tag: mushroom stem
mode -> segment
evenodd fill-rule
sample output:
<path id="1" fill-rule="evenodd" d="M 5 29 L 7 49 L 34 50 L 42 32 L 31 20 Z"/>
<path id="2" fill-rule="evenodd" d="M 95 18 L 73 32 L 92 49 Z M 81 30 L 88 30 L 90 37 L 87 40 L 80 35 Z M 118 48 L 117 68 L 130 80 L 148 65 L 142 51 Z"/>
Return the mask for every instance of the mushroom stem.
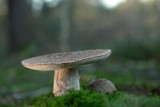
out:
<path id="1" fill-rule="evenodd" d="M 60 96 L 66 93 L 68 91 L 66 90 L 72 89 L 79 90 L 80 88 L 79 82 L 78 71 L 76 67 L 74 68 L 68 68 L 59 70 L 55 70 L 54 81 L 53 92 L 54 96 Z"/>

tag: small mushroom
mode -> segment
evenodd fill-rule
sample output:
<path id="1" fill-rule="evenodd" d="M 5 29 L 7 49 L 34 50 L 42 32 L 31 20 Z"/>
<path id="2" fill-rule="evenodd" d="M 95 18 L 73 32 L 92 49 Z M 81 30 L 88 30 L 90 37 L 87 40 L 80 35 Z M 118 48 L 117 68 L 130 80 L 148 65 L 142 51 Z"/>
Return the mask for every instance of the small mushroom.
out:
<path id="1" fill-rule="evenodd" d="M 115 86 L 111 81 L 104 79 L 99 79 L 92 81 L 90 83 L 89 82 L 85 88 L 85 90 L 92 90 L 98 93 L 107 93 L 112 94 L 115 90 L 116 92 L 116 87 Z"/>
<path id="2" fill-rule="evenodd" d="M 59 96 L 64 94 L 68 91 L 66 90 L 73 89 L 78 90 L 80 89 L 78 72 L 77 67 L 81 65 L 84 65 L 96 62 L 102 60 L 106 58 L 111 54 L 111 50 L 109 49 L 99 49 L 95 50 L 80 51 L 72 52 L 60 53 L 45 55 L 27 59 L 22 61 L 22 65 L 25 67 L 36 70 L 44 71 L 55 70 L 54 81 L 53 92 L 54 96 Z"/>

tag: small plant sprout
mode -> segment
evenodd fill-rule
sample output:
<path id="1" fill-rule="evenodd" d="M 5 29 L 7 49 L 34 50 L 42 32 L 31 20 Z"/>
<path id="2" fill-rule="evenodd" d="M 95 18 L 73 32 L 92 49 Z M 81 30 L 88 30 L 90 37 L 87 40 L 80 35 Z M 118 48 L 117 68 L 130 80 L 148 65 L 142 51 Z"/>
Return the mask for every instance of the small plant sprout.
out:
<path id="1" fill-rule="evenodd" d="M 54 81 L 53 92 L 54 96 L 60 96 L 66 93 L 68 91 L 66 90 L 72 89 L 79 90 L 80 88 L 78 72 L 77 67 L 79 66 L 88 64 L 96 62 L 102 60 L 106 58 L 111 54 L 111 50 L 109 49 L 95 49 L 97 50 L 92 50 L 80 51 L 72 52 L 60 53 L 52 54 L 41 56 L 36 57 L 27 59 L 22 61 L 22 65 L 25 67 L 36 70 L 45 71 L 54 70 L 55 72 L 54 77 Z"/>
<path id="2" fill-rule="evenodd" d="M 87 85 L 85 89 L 86 90 L 93 90 L 94 92 L 101 93 L 107 93 L 112 94 L 115 90 L 116 92 L 116 87 L 115 86 L 111 81 L 104 79 L 98 79 L 93 81 L 92 81 L 89 83 Z"/>

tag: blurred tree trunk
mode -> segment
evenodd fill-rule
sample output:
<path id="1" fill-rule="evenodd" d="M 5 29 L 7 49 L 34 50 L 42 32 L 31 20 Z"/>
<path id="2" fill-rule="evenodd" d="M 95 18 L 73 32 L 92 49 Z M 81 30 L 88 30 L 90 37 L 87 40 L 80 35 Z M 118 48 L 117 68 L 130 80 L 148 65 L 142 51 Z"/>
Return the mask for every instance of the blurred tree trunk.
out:
<path id="1" fill-rule="evenodd" d="M 140 5 L 140 1 L 138 0 L 128 0 L 128 3 L 130 7 L 127 8 L 129 8 L 126 13 L 126 16 L 127 28 L 129 40 L 134 40 L 139 39 L 140 35 L 140 24 L 139 20 L 140 20 L 139 16 L 139 12 L 140 8 L 139 10 Z"/>
<path id="2" fill-rule="evenodd" d="M 22 48 L 22 46 L 26 45 L 27 43 L 28 45 L 29 40 L 32 39 L 34 39 L 30 37 L 30 36 L 29 25 L 30 24 L 29 21 L 31 15 L 30 14 L 29 7 L 27 3 L 27 0 L 8 0 L 9 16 L 9 44 L 10 52 L 13 52 L 14 50 Z"/>
<path id="3" fill-rule="evenodd" d="M 61 26 L 60 37 L 60 41 L 59 41 L 60 43 L 60 47 L 61 51 L 69 51 L 70 49 L 69 43 L 70 29 L 70 16 L 69 18 L 70 14 L 70 1 L 72 0 L 63 0 L 62 3 L 60 10 L 60 22 Z"/>
<path id="4" fill-rule="evenodd" d="M 158 38 L 160 38 L 160 30 L 159 32 L 160 24 L 160 1 L 159 0 L 155 0 L 155 4 L 157 9 L 158 21 L 157 25 L 158 24 L 157 28 Z"/>

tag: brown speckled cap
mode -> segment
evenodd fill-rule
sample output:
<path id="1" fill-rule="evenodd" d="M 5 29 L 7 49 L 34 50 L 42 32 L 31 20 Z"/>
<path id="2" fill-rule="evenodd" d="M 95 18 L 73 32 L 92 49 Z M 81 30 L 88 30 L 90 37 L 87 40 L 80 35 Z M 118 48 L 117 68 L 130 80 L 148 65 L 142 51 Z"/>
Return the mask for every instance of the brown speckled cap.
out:
<path id="1" fill-rule="evenodd" d="M 83 65 L 92 63 L 97 61 L 102 60 L 106 58 L 111 54 L 111 50 L 109 49 L 95 49 L 97 50 L 93 50 L 79 51 L 73 52 L 59 53 L 46 55 L 30 58 L 22 61 L 22 65 L 28 68 L 36 70 L 46 71 L 51 70 L 55 70 L 69 68 L 76 67 L 80 65 Z"/>

